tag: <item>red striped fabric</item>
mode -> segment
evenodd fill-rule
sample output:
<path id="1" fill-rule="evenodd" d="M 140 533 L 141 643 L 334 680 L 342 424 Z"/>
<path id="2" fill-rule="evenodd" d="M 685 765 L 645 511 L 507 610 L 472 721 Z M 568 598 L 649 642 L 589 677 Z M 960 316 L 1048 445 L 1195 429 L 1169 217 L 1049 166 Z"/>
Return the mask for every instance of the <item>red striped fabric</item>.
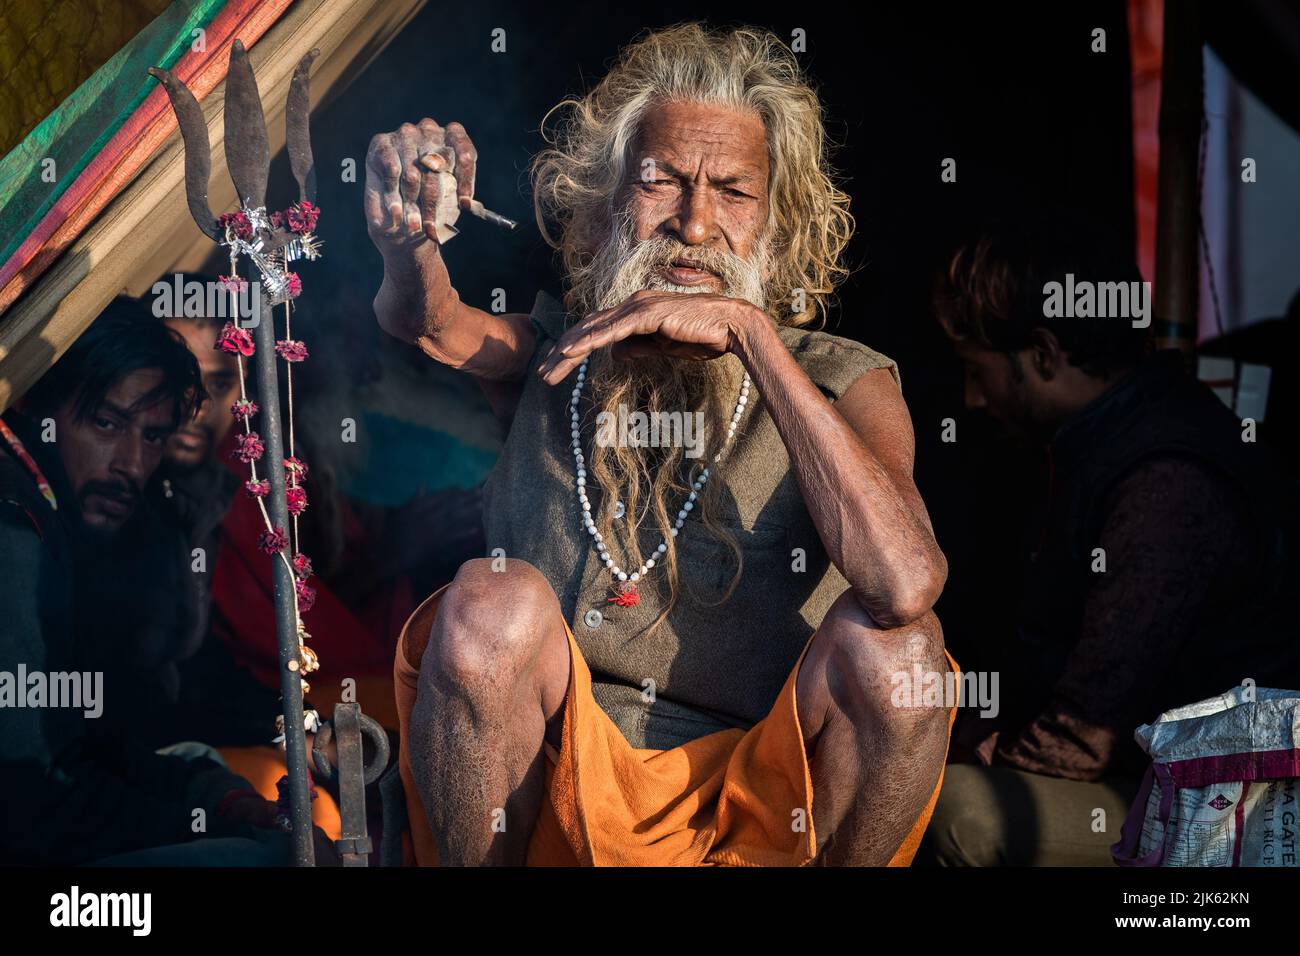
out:
<path id="1" fill-rule="evenodd" d="M 178 126 L 164 90 L 159 86 L 149 95 L 76 179 L 9 260 L 0 267 L 0 315 L 83 233 L 90 223 L 133 178 Z M 200 101 L 225 78 L 231 44 L 237 37 L 250 49 L 283 14 L 293 0 L 230 0 L 208 27 L 205 52 L 188 51 L 176 64 L 173 73 L 186 83 Z"/>

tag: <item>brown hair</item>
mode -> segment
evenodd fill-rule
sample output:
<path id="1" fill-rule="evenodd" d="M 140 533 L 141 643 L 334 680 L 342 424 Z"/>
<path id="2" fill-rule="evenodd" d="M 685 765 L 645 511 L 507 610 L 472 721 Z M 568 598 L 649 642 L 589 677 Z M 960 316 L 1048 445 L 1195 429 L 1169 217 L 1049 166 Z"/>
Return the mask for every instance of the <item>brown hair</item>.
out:
<path id="1" fill-rule="evenodd" d="M 958 248 L 934 285 L 932 304 L 936 317 L 949 337 L 1013 355 L 1032 344 L 1035 329 L 1045 328 L 1054 334 L 1071 363 L 1091 375 L 1106 377 L 1139 361 L 1149 348 L 1149 329 L 1137 328 L 1120 317 L 1047 316 L 1044 287 L 1048 282 L 1063 282 L 1070 273 L 1076 282 L 1111 283 L 1141 282 L 1141 275 L 1119 242 L 1092 224 L 1067 214 L 1055 214 L 1027 222 L 1002 224 L 987 229 Z"/>

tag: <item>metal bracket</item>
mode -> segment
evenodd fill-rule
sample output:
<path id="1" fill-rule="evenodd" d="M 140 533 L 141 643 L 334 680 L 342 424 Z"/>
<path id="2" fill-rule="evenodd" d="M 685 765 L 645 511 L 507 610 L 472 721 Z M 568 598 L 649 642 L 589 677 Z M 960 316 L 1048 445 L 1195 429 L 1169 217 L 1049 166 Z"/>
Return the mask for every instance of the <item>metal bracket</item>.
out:
<path id="1" fill-rule="evenodd" d="M 390 750 L 387 734 L 379 723 L 361 713 L 359 703 L 339 703 L 335 707 L 332 719 L 324 724 L 315 737 L 312 753 L 314 765 L 325 781 L 335 780 L 336 772 L 324 750 L 332 739 L 336 741 L 342 837 L 334 844 L 344 866 L 367 866 L 372 847 L 367 830 L 365 787 L 378 779 L 388 765 Z M 370 763 L 364 761 L 362 736 L 370 738 L 373 748 Z"/>

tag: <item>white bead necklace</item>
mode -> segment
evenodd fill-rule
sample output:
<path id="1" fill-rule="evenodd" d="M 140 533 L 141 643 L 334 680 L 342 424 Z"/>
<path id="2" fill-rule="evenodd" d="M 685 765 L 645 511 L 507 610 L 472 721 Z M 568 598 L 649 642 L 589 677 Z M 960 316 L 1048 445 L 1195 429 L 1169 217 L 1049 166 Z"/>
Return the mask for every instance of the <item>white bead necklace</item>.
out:
<path id="1" fill-rule="evenodd" d="M 611 599 L 624 606 L 634 605 L 639 600 L 635 584 L 656 566 L 657 561 L 667 550 L 667 539 L 663 540 L 638 570 L 630 573 L 617 566 L 593 520 L 591 505 L 585 489 L 587 475 L 584 456 L 581 447 L 578 407 L 587 372 L 588 360 L 584 359 L 579 368 L 576 383 L 571 394 L 570 409 L 572 446 L 576 469 L 576 488 L 584 529 L 593 539 L 599 556 L 612 576 L 620 585 L 616 588 L 619 598 Z M 719 462 L 731 442 L 748 400 L 751 381 L 749 375 L 745 372 L 737 402 L 722 449 L 714 456 L 714 463 Z M 671 536 L 676 537 L 709 477 L 709 468 L 705 467 L 699 474 L 670 531 Z M 616 514 L 623 510 L 619 500 Z"/>

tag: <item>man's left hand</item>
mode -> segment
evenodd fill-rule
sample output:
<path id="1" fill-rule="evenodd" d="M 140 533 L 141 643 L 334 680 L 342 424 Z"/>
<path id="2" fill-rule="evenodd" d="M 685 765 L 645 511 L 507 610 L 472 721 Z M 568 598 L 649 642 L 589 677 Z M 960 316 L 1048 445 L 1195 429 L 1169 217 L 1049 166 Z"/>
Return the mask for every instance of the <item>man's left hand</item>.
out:
<path id="1" fill-rule="evenodd" d="M 537 370 L 547 384 L 554 385 L 563 381 L 582 361 L 599 348 L 611 345 L 613 357 L 621 360 L 652 355 L 699 360 L 710 360 L 737 349 L 738 342 L 748 324 L 766 316 L 749 301 L 708 293 L 692 294 L 678 292 L 641 290 L 616 307 L 589 314 L 564 333 Z"/>

